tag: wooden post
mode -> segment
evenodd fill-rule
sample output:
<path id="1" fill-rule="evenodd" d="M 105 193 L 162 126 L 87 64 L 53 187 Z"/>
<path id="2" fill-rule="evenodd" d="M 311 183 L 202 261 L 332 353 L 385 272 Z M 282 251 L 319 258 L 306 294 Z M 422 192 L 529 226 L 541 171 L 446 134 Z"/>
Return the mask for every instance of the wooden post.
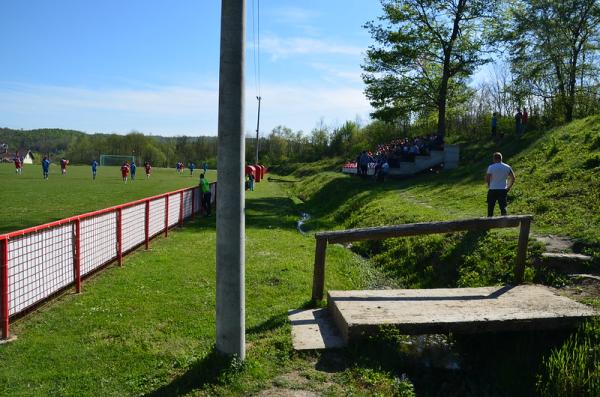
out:
<path id="1" fill-rule="evenodd" d="M 325 262 L 327 243 L 327 239 L 317 238 L 316 241 L 315 258 L 313 280 L 313 290 L 312 297 L 313 303 L 317 303 L 323 299 L 324 290 L 325 272 Z"/>
<path id="2" fill-rule="evenodd" d="M 518 249 L 516 261 L 515 272 L 515 283 L 522 283 L 524 278 L 525 263 L 526 261 L 528 243 L 531 219 L 521 219 L 519 238 L 518 243 Z"/>
<path id="3" fill-rule="evenodd" d="M 0 240 L 0 321 L 1 335 L 2 339 L 8 339 L 10 335 L 9 328 L 9 298 L 8 253 L 8 239 Z"/>
<path id="4" fill-rule="evenodd" d="M 76 219 L 74 223 L 74 253 L 73 257 L 74 261 L 73 266 L 75 286 L 76 288 L 76 293 L 81 293 L 81 273 L 80 269 L 81 259 L 81 246 L 80 235 L 81 231 L 80 226 L 80 219 Z"/>

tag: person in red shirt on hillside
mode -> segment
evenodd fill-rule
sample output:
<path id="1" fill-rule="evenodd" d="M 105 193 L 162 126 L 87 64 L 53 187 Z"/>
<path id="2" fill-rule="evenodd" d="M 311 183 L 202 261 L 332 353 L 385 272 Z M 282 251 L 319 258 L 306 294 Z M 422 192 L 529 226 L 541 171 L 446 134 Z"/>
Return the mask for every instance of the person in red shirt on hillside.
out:
<path id="1" fill-rule="evenodd" d="M 121 171 L 122 177 L 124 182 L 127 183 L 128 176 L 129 174 L 129 170 L 130 170 L 128 162 L 124 162 L 122 166 L 121 167 Z"/>
<path id="2" fill-rule="evenodd" d="M 149 161 L 148 160 L 145 164 L 145 168 L 146 178 L 149 179 L 151 172 L 152 167 Z"/>

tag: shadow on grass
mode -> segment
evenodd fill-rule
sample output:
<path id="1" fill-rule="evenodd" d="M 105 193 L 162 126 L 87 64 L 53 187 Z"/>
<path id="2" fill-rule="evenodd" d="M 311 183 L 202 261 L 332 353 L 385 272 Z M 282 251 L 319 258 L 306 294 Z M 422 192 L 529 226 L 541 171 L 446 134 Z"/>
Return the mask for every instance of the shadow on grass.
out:
<path id="1" fill-rule="evenodd" d="M 285 325 L 288 321 L 288 313 L 281 313 L 270 318 L 262 323 L 256 325 L 247 329 L 246 332 L 248 334 L 259 334 L 272 331 L 276 329 L 280 328 Z M 312 302 L 309 300 L 303 303 L 298 309 L 303 310 L 307 310 L 313 308 Z"/>
<path id="2" fill-rule="evenodd" d="M 144 395 L 148 397 L 178 396 L 187 394 L 204 386 L 214 384 L 220 383 L 220 377 L 228 371 L 232 370 L 235 359 L 220 353 L 214 348 L 203 358 L 194 362 L 184 374 L 176 378 L 168 384 L 161 387 L 156 390 Z"/>
<path id="3" fill-rule="evenodd" d="M 341 178 L 335 178 L 326 183 L 304 203 L 306 211 L 316 216 L 324 216 L 333 213 L 341 206 L 345 204 L 355 196 L 368 191 L 369 193 L 369 200 L 373 200 L 375 196 L 381 193 L 398 189 L 399 185 L 398 181 L 387 181 L 383 183 L 376 182 L 371 178 L 363 178 L 355 176 Z"/>
<path id="4" fill-rule="evenodd" d="M 281 178 L 277 178 L 269 177 L 266 179 L 270 182 L 290 183 L 298 183 L 302 181 L 300 180 L 289 180 Z"/>
<path id="5" fill-rule="evenodd" d="M 246 203 L 245 214 L 246 226 L 250 228 L 271 228 L 292 229 L 296 228 L 296 220 L 292 214 L 295 212 L 295 205 L 290 198 L 282 197 L 268 197 L 266 198 L 247 198 Z M 185 227 L 216 230 L 216 206 L 213 206 L 213 211 L 210 217 L 202 215 L 196 215 L 194 219 L 186 223 Z M 299 215 L 301 211 L 297 211 Z"/>
<path id="6" fill-rule="evenodd" d="M 247 227 L 262 229 L 271 228 L 292 229 L 296 229 L 296 220 L 292 213 L 297 212 L 299 216 L 300 211 L 296 211 L 296 206 L 290 198 L 284 197 L 270 197 L 266 198 L 248 198 L 246 204 L 246 223 Z"/>
<path id="7" fill-rule="evenodd" d="M 391 331 L 382 330 L 379 335 L 372 337 L 343 349 L 325 351 L 320 355 L 316 364 L 316 369 L 325 372 L 337 372 L 352 370 L 352 376 L 360 379 L 368 374 L 367 369 L 377 372 L 386 372 L 401 379 L 406 375 L 414 385 L 418 396 L 529 396 L 536 395 L 536 380 L 543 358 L 548 356 L 553 347 L 560 346 L 571 331 L 533 331 L 442 336 L 438 335 L 408 337 Z"/>

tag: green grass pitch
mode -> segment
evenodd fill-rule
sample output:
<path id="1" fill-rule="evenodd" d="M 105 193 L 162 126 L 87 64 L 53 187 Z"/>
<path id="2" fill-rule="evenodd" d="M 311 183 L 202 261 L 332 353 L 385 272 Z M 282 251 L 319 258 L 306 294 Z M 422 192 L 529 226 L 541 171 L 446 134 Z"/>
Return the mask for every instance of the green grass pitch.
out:
<path id="1" fill-rule="evenodd" d="M 43 179 L 41 165 L 25 165 L 22 175 L 16 175 L 14 165 L 10 164 L 0 164 L 0 233 L 4 233 L 48 222 L 171 191 L 197 185 L 200 173 L 197 169 L 191 177 L 188 169 L 182 174 L 177 174 L 176 169 L 153 168 L 150 178 L 146 179 L 143 167 L 138 167 L 136 180 L 123 183 L 119 167 L 113 166 L 98 167 L 96 181 L 92 180 L 91 166 L 68 166 L 66 176 L 62 176 L 58 165 L 52 163 L 48 180 Z M 216 179 L 216 170 L 209 170 L 208 178 L 211 183 Z"/>

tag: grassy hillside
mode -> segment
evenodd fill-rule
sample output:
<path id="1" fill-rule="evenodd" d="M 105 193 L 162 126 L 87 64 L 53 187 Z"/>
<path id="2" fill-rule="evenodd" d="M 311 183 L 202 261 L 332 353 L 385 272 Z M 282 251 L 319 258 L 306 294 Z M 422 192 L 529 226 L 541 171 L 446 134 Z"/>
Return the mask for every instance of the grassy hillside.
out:
<path id="1" fill-rule="evenodd" d="M 509 137 L 499 142 L 484 139 L 458 142 L 461 146 L 461 166 L 456 170 L 431 173 L 400 180 L 389 180 L 382 184 L 337 172 L 321 172 L 328 164 L 303 165 L 288 175 L 290 193 L 304 200 L 304 210 L 314 216 L 308 226 L 314 229 L 345 228 L 486 216 L 486 187 L 483 178 L 494 151 L 501 151 L 517 175 L 517 182 L 509 196 L 509 214 L 534 214 L 525 280 L 560 286 L 571 282 L 563 276 L 531 265 L 544 248 L 534 240 L 536 235 L 552 234 L 568 238 L 574 242 L 573 250 L 593 255 L 596 272 L 600 263 L 600 116 L 593 116 L 544 133 L 532 131 L 521 138 Z M 548 334 L 473 338 L 467 341 L 457 340 L 454 348 L 464 357 L 475 359 L 465 378 L 458 376 L 448 381 L 450 394 L 493 395 L 497 392 L 486 388 L 493 383 L 509 395 L 594 396 L 600 392 L 600 325 L 591 321 L 565 340 Z M 515 262 L 517 230 L 506 229 L 499 231 L 418 237 L 354 244 L 353 250 L 370 258 L 373 265 L 399 286 L 410 287 L 478 286 L 513 282 L 512 270 Z M 401 348 L 401 338 L 385 337 L 369 347 L 386 355 Z M 584 302 L 600 308 L 600 299 L 596 294 L 588 294 Z M 418 371 L 409 373 L 418 390 L 427 379 L 420 378 Z M 443 373 L 437 373 L 434 381 L 443 383 Z M 473 379 L 488 379 L 480 385 Z M 485 360 L 488 355 L 496 360 Z M 568 288 L 580 290 L 576 285 Z"/>
<path id="2" fill-rule="evenodd" d="M 486 168 L 490 164 L 493 151 L 502 151 L 506 162 L 512 166 L 517 176 L 517 181 L 509 196 L 509 214 L 534 214 L 533 232 L 539 234 L 551 234 L 568 237 L 576 241 L 576 250 L 600 256 L 600 116 L 592 116 L 542 134 L 535 131 L 529 132 L 522 138 L 508 137 L 498 143 L 484 138 L 478 141 L 458 142 L 461 146 L 461 166 L 456 170 L 431 173 L 401 180 L 389 180 L 382 184 L 345 175 L 338 172 L 317 172 L 297 183 L 290 184 L 293 193 L 306 200 L 306 209 L 314 214 L 312 228 L 350 227 L 486 216 L 485 196 L 487 188 L 483 180 Z M 303 165 L 289 176 L 307 175 L 312 165 Z M 323 170 L 323 164 L 316 164 L 315 171 Z"/>

